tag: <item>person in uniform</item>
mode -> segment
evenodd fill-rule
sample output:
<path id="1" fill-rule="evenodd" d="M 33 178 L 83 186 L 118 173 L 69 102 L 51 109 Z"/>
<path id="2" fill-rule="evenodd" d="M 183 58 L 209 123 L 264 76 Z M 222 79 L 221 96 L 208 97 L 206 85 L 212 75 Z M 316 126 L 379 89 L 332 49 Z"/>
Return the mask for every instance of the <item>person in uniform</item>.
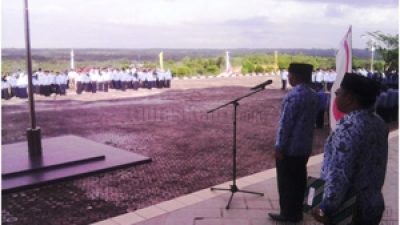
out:
<path id="1" fill-rule="evenodd" d="M 169 88 L 171 87 L 172 74 L 170 70 L 168 69 L 166 73 L 165 72 L 166 87 Z"/>
<path id="2" fill-rule="evenodd" d="M 90 70 L 86 69 L 83 74 L 82 78 L 82 82 L 84 87 L 84 91 L 87 92 L 92 92 L 92 85 L 89 73 L 89 71 Z"/>
<path id="3" fill-rule="evenodd" d="M 96 93 L 97 91 L 97 83 L 99 78 L 99 74 L 97 69 L 95 68 L 94 68 L 90 70 L 89 73 L 90 82 L 91 90 L 92 93 Z"/>
<path id="4" fill-rule="evenodd" d="M 104 69 L 100 69 L 98 74 L 99 76 L 98 75 L 97 86 L 97 90 L 103 92 L 104 90 L 104 77 L 105 69 L 103 68 Z"/>
<path id="5" fill-rule="evenodd" d="M 334 69 L 330 69 L 328 73 L 329 73 L 327 84 L 327 91 L 329 91 L 330 92 L 333 85 L 336 79 L 337 75 L 336 71 Z"/>
<path id="6" fill-rule="evenodd" d="M 57 90 L 56 79 L 56 75 L 53 71 L 50 71 L 49 75 L 48 73 L 48 78 L 47 78 L 50 85 L 50 95 L 54 93 L 57 95 Z"/>
<path id="7" fill-rule="evenodd" d="M 318 98 L 316 93 L 311 87 L 311 78 L 313 66 L 309 64 L 293 63 L 289 67 L 289 83 L 293 88 L 285 97 L 282 104 L 282 108 L 279 121 L 279 125 L 275 147 L 275 152 L 280 209 L 280 213 L 270 213 L 268 214 L 271 219 L 282 222 L 300 222 L 303 218 L 303 200 L 306 187 L 307 171 L 307 163 L 312 149 L 314 126 L 318 109 Z"/>
<path id="8" fill-rule="evenodd" d="M 66 95 L 66 91 L 68 82 L 68 77 L 66 73 L 67 72 L 59 73 L 57 72 L 56 82 L 59 88 L 59 95 Z"/>
<path id="9" fill-rule="evenodd" d="M 8 83 L 10 86 L 10 98 L 16 96 L 17 84 L 17 74 L 15 73 L 12 74 L 6 77 L 6 79 Z"/>
<path id="10" fill-rule="evenodd" d="M 83 77 L 85 76 L 84 71 L 79 71 L 77 76 L 75 78 L 76 93 L 79 95 L 82 94 L 82 93 L 84 89 Z"/>
<path id="11" fill-rule="evenodd" d="M 319 206 L 312 211 L 313 216 L 319 221 L 329 224 L 329 218 L 332 213 L 335 212 L 342 203 L 347 193 L 354 191 L 357 195 L 356 206 L 353 222 L 354 225 L 379 225 L 385 206 L 382 192 L 382 188 L 385 178 L 388 155 L 388 129 L 384 121 L 372 111 L 379 91 L 379 85 L 372 80 L 361 75 L 350 73 L 346 73 L 340 87 L 336 92 L 336 103 L 339 110 L 346 114 L 337 124 L 335 131 L 331 133 L 326 142 L 324 148 L 324 158 L 321 171 L 321 177 L 325 182 L 323 198 Z"/>
<path id="12" fill-rule="evenodd" d="M 323 73 L 322 69 L 318 68 L 315 75 L 315 80 L 316 84 L 315 87 L 318 91 L 320 88 L 324 88 L 323 77 Z"/>
<path id="13" fill-rule="evenodd" d="M 139 69 L 137 73 L 138 75 L 139 88 L 145 88 L 145 70 L 143 69 Z"/>
<path id="14" fill-rule="evenodd" d="M 127 91 L 126 90 L 128 86 L 128 74 L 126 69 L 124 68 L 122 68 L 120 72 L 120 85 L 121 83 L 120 87 L 122 88 L 119 88 L 123 91 Z"/>
<path id="15" fill-rule="evenodd" d="M 122 82 L 121 79 L 123 75 L 123 73 L 122 69 L 118 68 L 116 72 L 113 77 L 113 78 L 115 82 L 114 88 L 120 90 L 121 90 L 122 86 Z"/>
<path id="16" fill-rule="evenodd" d="M 326 112 L 329 107 L 328 104 L 328 93 L 324 91 L 325 90 L 321 87 L 318 87 L 321 89 L 317 90 L 317 92 L 319 103 L 318 112 L 316 120 L 316 128 L 322 129 L 324 126 L 324 120 L 325 110 Z"/>
<path id="17" fill-rule="evenodd" d="M 286 90 L 288 75 L 288 73 L 286 69 L 285 70 L 281 70 L 280 76 L 281 74 L 281 79 L 282 85 L 281 90 Z"/>
<path id="18" fill-rule="evenodd" d="M 28 98 L 28 94 L 27 90 L 28 84 L 28 77 L 25 73 L 21 72 L 17 80 L 17 88 L 16 97 L 23 98 Z"/>
<path id="19" fill-rule="evenodd" d="M 39 80 L 42 75 L 41 67 L 40 69 L 39 67 L 38 71 L 34 72 L 32 76 L 32 80 L 33 92 L 35 94 L 40 94 L 40 84 Z"/>
<path id="20" fill-rule="evenodd" d="M 4 75 L 1 80 L 1 92 L 2 90 L 1 95 L 2 99 L 8 100 L 10 97 L 9 90 L 10 86 L 7 81 Z"/>
<path id="21" fill-rule="evenodd" d="M 108 68 L 106 72 L 103 74 L 104 78 L 103 76 L 104 86 L 104 92 L 108 92 L 108 90 L 111 86 L 112 88 L 112 72 L 111 68 Z"/>

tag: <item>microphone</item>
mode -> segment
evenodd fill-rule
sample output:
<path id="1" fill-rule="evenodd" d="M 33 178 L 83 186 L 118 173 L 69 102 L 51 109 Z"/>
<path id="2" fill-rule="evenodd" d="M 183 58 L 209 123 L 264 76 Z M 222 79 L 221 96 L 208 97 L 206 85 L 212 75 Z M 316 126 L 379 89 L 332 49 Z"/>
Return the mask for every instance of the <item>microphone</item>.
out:
<path id="1" fill-rule="evenodd" d="M 266 86 L 272 84 L 272 80 L 268 80 L 251 88 L 251 90 L 252 90 L 261 89 L 259 88 L 264 89 L 265 87 Z"/>

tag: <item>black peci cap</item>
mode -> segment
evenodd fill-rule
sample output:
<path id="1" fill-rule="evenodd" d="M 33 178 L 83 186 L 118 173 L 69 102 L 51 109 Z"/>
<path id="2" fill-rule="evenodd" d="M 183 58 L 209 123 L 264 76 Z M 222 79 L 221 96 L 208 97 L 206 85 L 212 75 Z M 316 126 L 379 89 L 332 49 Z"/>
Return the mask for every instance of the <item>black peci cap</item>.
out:
<path id="1" fill-rule="evenodd" d="M 313 67 L 311 64 L 297 63 L 291 63 L 288 70 L 289 72 L 295 75 L 301 75 L 310 76 L 312 75 Z"/>
<path id="2" fill-rule="evenodd" d="M 375 81 L 364 76 L 353 73 L 346 73 L 344 76 L 340 87 L 345 90 L 353 93 L 357 96 L 359 100 L 362 105 L 367 106 L 369 106 L 375 103 L 376 98 L 379 94 L 380 90 L 380 84 Z"/>

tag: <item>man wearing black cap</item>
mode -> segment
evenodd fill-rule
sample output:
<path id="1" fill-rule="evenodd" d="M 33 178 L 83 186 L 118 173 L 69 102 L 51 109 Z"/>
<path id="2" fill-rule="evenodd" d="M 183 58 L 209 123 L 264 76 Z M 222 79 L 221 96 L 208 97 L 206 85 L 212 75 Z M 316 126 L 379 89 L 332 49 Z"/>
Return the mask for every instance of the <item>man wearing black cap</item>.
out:
<path id="1" fill-rule="evenodd" d="M 318 110 L 319 101 L 317 95 L 310 87 L 313 66 L 309 64 L 292 63 L 289 67 L 289 84 L 294 87 L 283 100 L 275 148 L 275 152 L 280 209 L 280 214 L 268 213 L 273 220 L 280 221 L 299 222 L 303 217 L 303 199 L 306 186 L 307 172 L 306 164 L 311 153 L 312 148 L 314 124 Z"/>
<path id="2" fill-rule="evenodd" d="M 340 87 L 336 92 L 336 103 L 339 110 L 346 114 L 338 123 L 336 129 L 327 139 L 324 150 L 324 159 L 321 171 L 321 178 L 325 180 L 324 195 L 323 199 L 319 207 L 313 210 L 313 216 L 320 221 L 329 224 L 329 216 L 339 208 L 348 192 L 353 191 L 357 193 L 356 210 L 353 219 L 353 225 L 378 225 L 381 219 L 384 208 L 384 201 L 382 193 L 382 187 L 385 179 L 388 151 L 388 128 L 382 119 L 373 112 L 373 108 L 379 91 L 379 85 L 370 79 L 356 74 L 346 73 Z"/>

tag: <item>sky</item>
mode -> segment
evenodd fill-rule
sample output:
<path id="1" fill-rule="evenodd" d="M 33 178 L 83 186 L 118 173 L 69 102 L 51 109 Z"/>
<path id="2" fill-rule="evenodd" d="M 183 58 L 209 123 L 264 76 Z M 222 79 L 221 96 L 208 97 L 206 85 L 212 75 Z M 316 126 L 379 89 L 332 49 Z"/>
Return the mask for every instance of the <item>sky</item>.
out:
<path id="1" fill-rule="evenodd" d="M 399 24 L 398 0 L 55 0 L 29 0 L 31 48 L 216 48 L 220 49 L 253 48 L 336 48 L 351 24 L 353 35 L 353 48 L 366 48 L 367 32 L 381 31 L 386 34 L 398 34 Z M 1 48 L 25 48 L 23 0 L 1 0 Z"/>

